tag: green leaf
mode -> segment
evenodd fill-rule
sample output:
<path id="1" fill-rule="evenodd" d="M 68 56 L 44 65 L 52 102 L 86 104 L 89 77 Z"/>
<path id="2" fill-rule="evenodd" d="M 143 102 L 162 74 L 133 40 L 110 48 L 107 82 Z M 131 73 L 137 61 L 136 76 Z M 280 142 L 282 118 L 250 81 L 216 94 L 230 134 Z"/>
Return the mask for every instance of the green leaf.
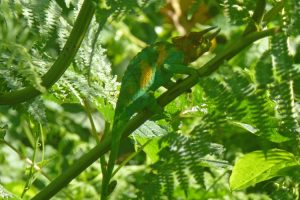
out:
<path id="1" fill-rule="evenodd" d="M 143 150 L 150 159 L 153 164 L 159 160 L 158 152 L 160 151 L 159 142 L 160 138 L 153 138 L 150 143 L 145 146 Z M 139 142 L 140 145 L 144 145 L 150 139 L 139 137 L 135 139 Z"/>
<path id="2" fill-rule="evenodd" d="M 158 154 L 159 150 L 160 150 L 158 142 L 160 138 L 166 134 L 167 134 L 167 131 L 166 130 L 162 128 L 154 122 L 152 121 L 147 121 L 147 122 L 143 124 L 140 128 L 135 131 L 132 137 L 138 144 L 142 145 L 144 144 L 150 139 L 152 140 L 148 145 L 144 147 L 144 151 L 151 160 L 152 162 L 156 162 L 159 159 Z"/>
<path id="3" fill-rule="evenodd" d="M 243 157 L 238 160 L 233 169 L 232 173 L 230 177 L 230 186 L 231 190 L 239 190 L 244 189 L 250 186 L 277 176 L 282 176 L 281 171 L 286 168 L 297 165 L 297 163 L 294 155 L 286 151 L 278 149 L 270 149 L 272 150 L 264 151 L 260 150 L 252 152 L 247 154 Z"/>
<path id="4" fill-rule="evenodd" d="M 287 141 L 290 140 L 289 138 L 282 135 L 277 132 L 278 131 L 272 130 L 272 134 L 270 134 L 264 137 L 270 141 L 277 143 L 282 143 Z M 253 134 L 256 134 L 257 136 L 257 133 L 259 130 L 253 126 L 249 124 L 239 122 L 235 121 L 233 121 L 230 123 L 241 128 Z"/>
<path id="5" fill-rule="evenodd" d="M 231 123 L 239 127 L 244 129 L 245 130 L 246 130 L 251 133 L 255 134 L 258 130 L 254 127 L 249 124 L 239 122 L 235 121 L 232 121 Z"/>

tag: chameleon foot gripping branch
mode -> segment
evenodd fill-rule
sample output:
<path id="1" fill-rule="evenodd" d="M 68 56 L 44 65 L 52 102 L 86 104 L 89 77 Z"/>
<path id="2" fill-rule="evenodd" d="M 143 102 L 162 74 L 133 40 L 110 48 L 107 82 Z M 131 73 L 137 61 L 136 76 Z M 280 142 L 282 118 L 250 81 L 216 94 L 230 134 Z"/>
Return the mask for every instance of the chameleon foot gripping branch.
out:
<path id="1" fill-rule="evenodd" d="M 171 43 L 163 42 L 159 42 L 142 50 L 139 54 L 136 55 L 130 63 L 125 73 L 122 81 L 121 88 L 115 111 L 114 121 L 111 133 L 112 135 L 111 151 L 106 172 L 103 178 L 102 185 L 101 200 L 107 199 L 110 192 L 109 191 L 110 180 L 113 172 L 115 162 L 117 158 L 121 138 L 125 125 L 134 114 L 149 106 L 157 105 L 159 107 L 153 93 L 161 86 L 165 85 L 170 81 L 174 74 L 192 74 L 198 72 L 194 69 L 187 66 L 194 61 L 210 49 L 211 45 L 211 40 L 219 33 L 220 29 L 217 29 L 214 33 L 208 34 L 211 30 L 216 29 L 216 27 L 211 27 L 199 32 L 192 32 L 187 35 L 173 38 Z"/>

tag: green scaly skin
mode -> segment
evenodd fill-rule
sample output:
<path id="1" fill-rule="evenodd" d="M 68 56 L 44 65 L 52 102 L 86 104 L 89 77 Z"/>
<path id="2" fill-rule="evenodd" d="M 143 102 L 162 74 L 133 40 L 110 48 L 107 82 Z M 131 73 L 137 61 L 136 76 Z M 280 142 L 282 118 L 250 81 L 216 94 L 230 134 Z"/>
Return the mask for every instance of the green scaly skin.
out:
<path id="1" fill-rule="evenodd" d="M 105 200 L 110 193 L 109 188 L 109 184 L 113 171 L 115 162 L 117 158 L 123 129 L 128 120 L 136 113 L 151 106 L 152 110 L 156 112 L 161 112 L 162 108 L 158 106 L 153 94 L 159 87 L 169 84 L 174 74 L 185 74 L 198 73 L 195 69 L 186 66 L 195 60 L 210 49 L 211 45 L 211 40 L 218 34 L 219 30 L 209 35 L 205 36 L 206 33 L 215 28 L 216 27 L 212 27 L 200 32 L 192 32 L 185 36 L 173 38 L 171 43 L 163 42 L 159 42 L 142 50 L 139 54 L 136 55 L 130 63 L 123 77 L 119 96 L 116 107 L 113 127 L 112 130 L 112 138 L 111 151 L 106 172 L 103 178 L 102 185 L 101 199 Z"/>

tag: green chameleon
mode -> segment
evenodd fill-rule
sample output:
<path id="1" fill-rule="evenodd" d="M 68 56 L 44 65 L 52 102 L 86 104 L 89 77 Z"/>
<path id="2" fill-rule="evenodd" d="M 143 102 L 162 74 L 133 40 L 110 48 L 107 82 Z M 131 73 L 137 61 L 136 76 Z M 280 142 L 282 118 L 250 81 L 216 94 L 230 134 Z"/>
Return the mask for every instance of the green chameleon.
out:
<path id="1" fill-rule="evenodd" d="M 147 47 L 137 54 L 130 63 L 126 71 L 122 80 L 120 94 L 116 105 L 114 121 L 112 131 L 112 137 L 111 150 L 106 171 L 103 178 L 101 198 L 102 200 L 106 199 L 109 194 L 109 183 L 118 154 L 121 137 L 125 125 L 134 114 L 150 106 L 155 112 L 162 112 L 162 108 L 157 103 L 152 93 L 162 86 L 168 87 L 172 83 L 171 80 L 174 74 L 187 74 L 198 73 L 195 69 L 186 66 L 195 60 L 210 49 L 211 45 L 211 40 L 219 33 L 220 29 L 211 34 L 206 34 L 217 27 L 211 27 L 200 32 L 192 32 L 185 36 L 181 36 L 172 38 L 172 43 L 163 42 L 159 42 Z"/>

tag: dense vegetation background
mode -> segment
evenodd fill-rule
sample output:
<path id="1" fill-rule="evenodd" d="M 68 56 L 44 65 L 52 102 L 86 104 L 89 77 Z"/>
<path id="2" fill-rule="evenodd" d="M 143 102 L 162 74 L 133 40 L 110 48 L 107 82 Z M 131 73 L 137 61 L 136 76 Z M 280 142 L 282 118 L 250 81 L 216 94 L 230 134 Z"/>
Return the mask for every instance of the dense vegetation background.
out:
<path id="1" fill-rule="evenodd" d="M 185 34 L 191 31 L 198 31 L 210 26 L 218 26 L 221 30 L 210 51 L 191 65 L 203 75 L 195 86 L 192 78 L 173 77 L 182 80 L 173 88 L 180 92 L 173 96 L 162 88 L 156 93 L 162 106 L 169 102 L 162 115 L 150 118 L 150 114 L 145 111 L 129 122 L 124 137 L 118 161 L 117 185 L 111 195 L 111 199 L 276 199 L 299 199 L 300 193 L 299 183 L 300 85 L 300 2 L 296 0 L 281 1 L 277 0 L 210 0 L 152 0 L 146 1 L 127 0 L 95 1 L 85 0 L 1 0 L 0 5 L 0 199 L 49 199 L 54 195 L 53 199 L 99 199 L 102 176 L 101 169 L 105 164 L 105 153 L 109 148 L 112 137 L 101 138 L 104 133 L 109 133 L 122 76 L 129 62 L 141 49 L 157 41 L 170 41 L 171 37 Z M 180 93 L 191 88 L 191 92 Z M 102 162 L 96 160 L 102 155 Z"/>

